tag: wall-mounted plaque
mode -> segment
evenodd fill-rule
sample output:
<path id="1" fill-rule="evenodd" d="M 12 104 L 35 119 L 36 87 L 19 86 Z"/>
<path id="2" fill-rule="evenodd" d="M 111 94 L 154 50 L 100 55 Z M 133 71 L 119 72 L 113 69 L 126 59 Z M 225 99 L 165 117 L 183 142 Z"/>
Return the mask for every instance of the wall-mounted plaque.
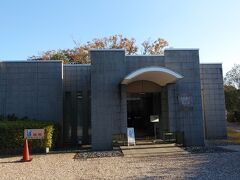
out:
<path id="1" fill-rule="evenodd" d="M 184 95 L 180 95 L 178 98 L 180 106 L 184 108 L 189 108 L 193 107 L 193 100 L 192 95 L 186 94 L 182 94 Z"/>

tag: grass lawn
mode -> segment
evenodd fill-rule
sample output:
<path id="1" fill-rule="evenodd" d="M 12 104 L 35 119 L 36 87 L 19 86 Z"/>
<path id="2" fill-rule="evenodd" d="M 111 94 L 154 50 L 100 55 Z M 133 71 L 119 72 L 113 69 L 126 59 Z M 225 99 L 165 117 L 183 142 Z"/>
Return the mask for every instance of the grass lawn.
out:
<path id="1" fill-rule="evenodd" d="M 231 128 L 227 128 L 227 132 L 228 140 L 227 139 L 228 142 L 240 144 L 240 132 L 238 132 Z"/>

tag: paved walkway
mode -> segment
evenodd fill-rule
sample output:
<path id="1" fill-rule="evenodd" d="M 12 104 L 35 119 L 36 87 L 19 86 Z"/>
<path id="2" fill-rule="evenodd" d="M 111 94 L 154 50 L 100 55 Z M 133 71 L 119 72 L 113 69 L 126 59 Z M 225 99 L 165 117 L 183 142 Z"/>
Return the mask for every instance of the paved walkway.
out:
<path id="1" fill-rule="evenodd" d="M 185 155 L 190 153 L 186 151 L 179 147 L 177 147 L 174 143 L 172 144 L 149 144 L 145 145 L 127 146 L 122 146 L 120 147 L 124 155 L 124 157 L 146 157 L 157 156 L 176 155 Z"/>

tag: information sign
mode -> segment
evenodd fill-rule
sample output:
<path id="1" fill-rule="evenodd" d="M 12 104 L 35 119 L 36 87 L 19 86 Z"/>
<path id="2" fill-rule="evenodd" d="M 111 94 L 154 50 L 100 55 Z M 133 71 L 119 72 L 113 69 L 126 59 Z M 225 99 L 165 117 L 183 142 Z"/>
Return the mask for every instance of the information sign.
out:
<path id="1" fill-rule="evenodd" d="M 130 127 L 132 128 L 127 128 L 128 143 L 128 146 L 132 145 L 136 145 L 135 141 L 135 137 L 134 128 Z"/>
<path id="2" fill-rule="evenodd" d="M 150 122 L 159 122 L 159 115 L 150 115 Z"/>
<path id="3" fill-rule="evenodd" d="M 24 129 L 24 138 L 31 139 L 43 139 L 44 137 L 44 129 Z"/>

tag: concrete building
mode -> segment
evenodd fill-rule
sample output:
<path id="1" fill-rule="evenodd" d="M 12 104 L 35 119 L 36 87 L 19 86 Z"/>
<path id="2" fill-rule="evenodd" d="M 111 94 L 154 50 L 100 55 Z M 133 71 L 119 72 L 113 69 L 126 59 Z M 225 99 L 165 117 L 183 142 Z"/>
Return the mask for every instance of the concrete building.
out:
<path id="1" fill-rule="evenodd" d="M 204 145 L 204 139 L 226 138 L 225 108 L 222 69 L 221 64 L 199 64 L 199 49 L 166 49 L 164 55 L 152 56 L 126 56 L 124 50 L 90 50 L 91 64 L 85 65 L 73 64 L 63 65 L 61 61 L 18 61 L 0 62 L 0 115 L 14 114 L 19 117 L 27 117 L 39 120 L 52 120 L 60 123 L 63 130 L 63 140 L 64 144 L 91 143 L 94 150 L 112 149 L 113 136 L 119 134 L 126 134 L 127 127 L 134 127 L 136 138 L 150 137 L 154 135 L 154 127 L 157 132 L 157 135 L 160 139 L 163 132 L 184 132 L 184 145 L 191 146 Z M 150 119 L 153 115 L 159 117 L 159 121 L 154 126 Z"/>

